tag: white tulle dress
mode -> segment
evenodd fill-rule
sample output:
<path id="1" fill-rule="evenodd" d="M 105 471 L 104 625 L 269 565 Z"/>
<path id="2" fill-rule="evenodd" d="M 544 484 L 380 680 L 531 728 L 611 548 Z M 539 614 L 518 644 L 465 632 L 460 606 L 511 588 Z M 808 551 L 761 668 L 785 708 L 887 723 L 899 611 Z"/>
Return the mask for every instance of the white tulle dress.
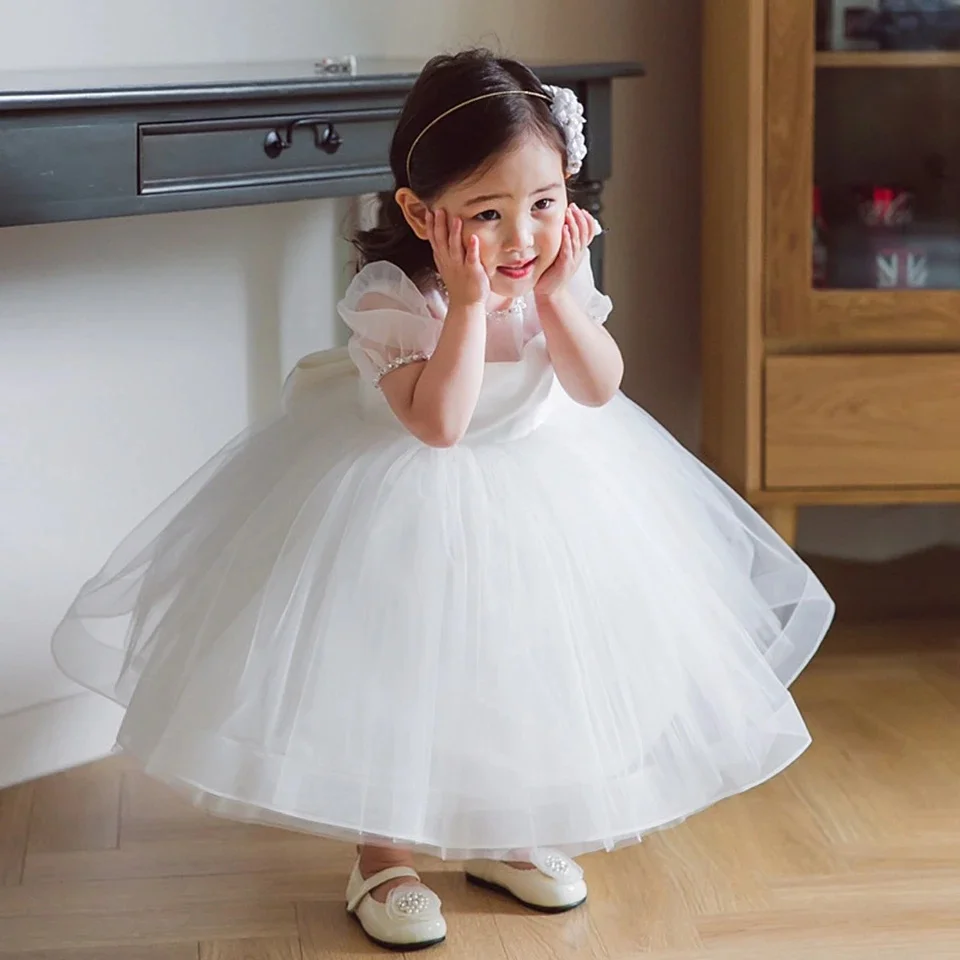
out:
<path id="1" fill-rule="evenodd" d="M 448 450 L 424 446 L 397 422 L 375 382 L 385 367 L 434 349 L 445 312 L 439 293 L 424 294 L 395 266 L 377 262 L 358 273 L 339 309 L 353 334 L 348 350 L 310 355 L 288 377 L 281 414 L 239 435 L 135 529 L 80 592 L 54 635 L 53 653 L 65 674 L 127 707 L 117 744 L 152 774 L 215 814 L 356 841 L 389 840 L 441 858 L 499 857 L 521 848 L 554 847 L 572 855 L 629 843 L 774 776 L 806 750 L 810 735 L 787 688 L 817 649 L 834 615 L 833 603 L 813 574 L 752 509 L 622 393 L 599 410 L 574 404 L 556 380 L 532 302 L 489 317 L 488 359 L 476 414 L 464 442 Z M 573 292 L 596 322 L 604 322 L 613 305 L 595 287 L 588 261 L 572 281 Z"/>

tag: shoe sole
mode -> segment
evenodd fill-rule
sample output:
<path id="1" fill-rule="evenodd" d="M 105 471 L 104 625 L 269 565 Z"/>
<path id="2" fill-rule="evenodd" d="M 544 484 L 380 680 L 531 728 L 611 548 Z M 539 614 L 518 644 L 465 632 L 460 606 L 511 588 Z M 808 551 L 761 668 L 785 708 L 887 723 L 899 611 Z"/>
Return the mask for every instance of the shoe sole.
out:
<path id="1" fill-rule="evenodd" d="M 391 943 L 377 939 L 367 932 L 357 914 L 348 912 L 348 914 L 357 924 L 368 940 L 380 948 L 397 953 L 409 953 L 421 951 L 441 944 L 445 942 L 446 936 L 435 940 L 403 944 L 397 944 Z"/>
<path id="2" fill-rule="evenodd" d="M 551 907 L 540 905 L 526 901 L 519 897 L 508 888 L 496 883 L 479 878 L 466 872 L 465 877 L 469 883 L 475 886 L 507 897 L 535 911 L 545 914 L 554 915 L 569 912 L 578 908 L 587 902 L 587 896 L 575 903 L 567 905 Z"/>

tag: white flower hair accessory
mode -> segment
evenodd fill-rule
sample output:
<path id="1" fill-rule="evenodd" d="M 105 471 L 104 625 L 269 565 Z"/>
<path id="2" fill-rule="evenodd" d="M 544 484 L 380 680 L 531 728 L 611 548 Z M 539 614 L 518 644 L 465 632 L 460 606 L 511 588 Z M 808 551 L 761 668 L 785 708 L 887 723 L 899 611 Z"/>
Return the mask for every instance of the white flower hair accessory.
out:
<path id="1" fill-rule="evenodd" d="M 544 85 L 544 90 L 551 96 L 550 109 L 554 118 L 564 132 L 568 157 L 566 173 L 571 176 L 576 175 L 580 171 L 587 152 L 586 140 L 583 131 L 585 121 L 583 107 L 573 90 L 563 87 Z"/>

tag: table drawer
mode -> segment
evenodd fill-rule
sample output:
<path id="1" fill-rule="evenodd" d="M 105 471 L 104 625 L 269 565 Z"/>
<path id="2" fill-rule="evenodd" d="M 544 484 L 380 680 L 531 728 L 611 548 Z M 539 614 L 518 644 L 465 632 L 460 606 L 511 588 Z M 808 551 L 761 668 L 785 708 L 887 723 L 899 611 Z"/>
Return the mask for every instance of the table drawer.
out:
<path id="1" fill-rule="evenodd" d="M 936 355 L 782 356 L 767 358 L 765 373 L 765 485 L 769 488 L 933 486 L 960 485 L 960 354 Z"/>
<path id="2" fill-rule="evenodd" d="M 389 142 L 397 118 L 395 109 L 371 109 L 306 115 L 264 116 L 140 124 L 138 141 L 139 192 L 143 195 L 257 186 L 389 173 L 384 144 Z"/>

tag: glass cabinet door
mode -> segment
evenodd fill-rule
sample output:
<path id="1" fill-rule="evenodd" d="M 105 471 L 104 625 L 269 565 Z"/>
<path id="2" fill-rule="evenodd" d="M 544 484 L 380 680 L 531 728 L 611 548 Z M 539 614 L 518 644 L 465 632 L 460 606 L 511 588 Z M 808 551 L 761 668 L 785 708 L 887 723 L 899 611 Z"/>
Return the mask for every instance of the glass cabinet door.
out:
<path id="1" fill-rule="evenodd" d="M 816 287 L 854 289 L 960 289 L 960 52 L 936 47 L 960 46 L 960 4 L 935 2 L 863 4 L 834 0 L 819 4 L 815 83 L 812 281 Z"/>
<path id="2" fill-rule="evenodd" d="M 767 232 L 771 258 L 769 335 L 790 341 L 852 343 L 874 340 L 914 343 L 960 336 L 960 0 L 770 0 L 768 30 L 769 132 L 767 146 Z"/>

